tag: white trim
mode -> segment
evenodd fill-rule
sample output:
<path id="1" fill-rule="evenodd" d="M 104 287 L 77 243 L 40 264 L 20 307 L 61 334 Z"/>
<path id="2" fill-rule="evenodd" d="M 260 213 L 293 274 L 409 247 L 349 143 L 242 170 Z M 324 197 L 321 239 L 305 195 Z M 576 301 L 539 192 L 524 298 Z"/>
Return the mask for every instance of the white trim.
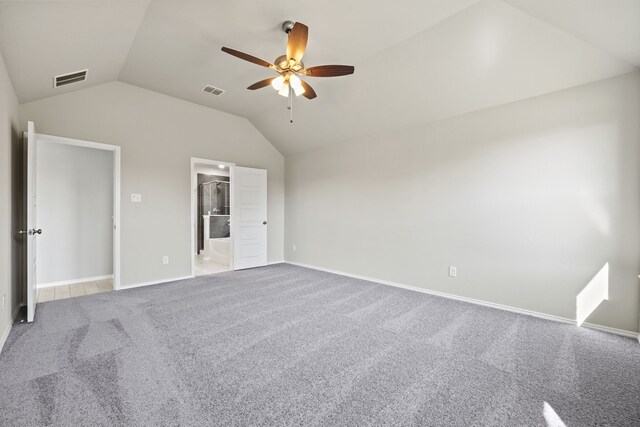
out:
<path id="1" fill-rule="evenodd" d="M 36 135 L 36 139 L 43 138 L 55 143 L 58 143 L 68 145 L 99 149 L 103 150 L 112 151 L 121 147 L 114 145 L 101 143 L 76 139 L 45 134 L 37 133 Z"/>
<path id="2" fill-rule="evenodd" d="M 21 304 L 16 307 L 11 318 L 11 321 L 8 326 L 6 330 L 0 338 L 0 354 L 1 354 L 7 339 L 9 335 L 18 313 L 20 308 L 25 304 Z"/>
<path id="3" fill-rule="evenodd" d="M 111 151 L 114 153 L 113 160 L 113 226 L 114 230 L 113 241 L 113 289 L 116 290 L 120 289 L 120 255 L 121 233 L 120 229 L 121 203 L 121 146 L 82 140 L 44 134 L 36 134 L 36 140 L 40 139 L 44 139 L 51 142 L 75 146 Z"/>
<path id="4" fill-rule="evenodd" d="M 368 281 L 381 284 L 405 289 L 432 295 L 474 304 L 502 310 L 535 317 L 558 322 L 570 324 L 578 326 L 576 320 L 514 307 L 485 301 L 427 289 L 373 278 L 365 276 L 356 275 L 348 273 L 296 262 L 284 261 L 289 264 L 312 269 L 331 273 Z M 584 327 L 627 337 L 637 338 L 640 343 L 640 333 L 588 323 L 581 323 Z"/>
<path id="5" fill-rule="evenodd" d="M 114 215 L 113 226 L 114 230 L 113 253 L 113 289 L 116 290 L 120 289 L 121 277 L 121 261 L 120 257 L 121 251 L 121 225 L 120 221 L 121 209 L 121 148 L 115 145 L 114 156 L 114 205 L 113 203 Z"/>
<path id="6" fill-rule="evenodd" d="M 236 164 L 234 163 L 191 157 L 190 162 L 190 203 L 191 207 L 190 212 L 190 241 L 189 254 L 191 261 L 191 266 L 190 273 L 191 277 L 195 277 L 195 273 L 196 255 L 195 250 L 196 244 L 195 240 L 196 226 L 194 219 L 196 214 L 197 204 L 196 196 L 197 186 L 197 176 L 195 171 L 196 165 L 217 166 L 222 164 L 229 168 L 229 178 L 230 182 L 229 189 L 229 195 L 231 210 L 229 217 L 231 224 L 233 224 L 234 218 L 233 198 L 234 190 L 234 172 Z M 233 235 L 231 235 L 229 249 L 229 270 L 234 271 L 233 244 L 234 242 Z"/>
<path id="7" fill-rule="evenodd" d="M 277 261 L 273 261 L 267 262 L 267 265 L 271 265 L 283 263 L 288 263 L 284 260 L 281 260 Z M 292 264 L 294 263 L 289 263 Z"/>
<path id="8" fill-rule="evenodd" d="M 56 282 L 40 283 L 36 285 L 37 290 L 38 289 L 52 287 L 69 284 L 73 284 L 80 283 L 96 281 L 101 280 L 111 279 L 115 276 L 111 275 L 104 275 L 102 276 L 98 276 L 82 278 L 78 279 L 57 281 Z"/>
<path id="9" fill-rule="evenodd" d="M 4 346 L 12 328 L 12 323 L 10 323 L 7 327 L 4 333 L 0 339 L 0 353 L 1 355 Z"/>
<path id="10" fill-rule="evenodd" d="M 192 279 L 196 276 L 190 275 L 186 276 L 159 280 L 157 281 L 143 282 L 135 284 L 125 285 L 121 286 L 119 290 L 131 289 L 141 287 L 154 285 L 166 283 L 188 279 Z"/>

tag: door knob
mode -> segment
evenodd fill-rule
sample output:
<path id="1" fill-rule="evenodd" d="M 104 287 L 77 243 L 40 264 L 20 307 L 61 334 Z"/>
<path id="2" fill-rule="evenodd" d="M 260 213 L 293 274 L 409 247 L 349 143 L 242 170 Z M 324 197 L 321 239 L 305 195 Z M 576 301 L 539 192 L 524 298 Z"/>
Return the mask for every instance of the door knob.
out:
<path id="1" fill-rule="evenodd" d="M 267 221 L 263 221 L 263 225 L 266 225 L 267 223 Z"/>
<path id="2" fill-rule="evenodd" d="M 37 229 L 33 228 L 35 229 L 24 230 L 20 230 L 19 229 L 18 234 L 22 235 L 25 234 L 31 235 L 38 234 L 42 234 L 42 229 Z"/>

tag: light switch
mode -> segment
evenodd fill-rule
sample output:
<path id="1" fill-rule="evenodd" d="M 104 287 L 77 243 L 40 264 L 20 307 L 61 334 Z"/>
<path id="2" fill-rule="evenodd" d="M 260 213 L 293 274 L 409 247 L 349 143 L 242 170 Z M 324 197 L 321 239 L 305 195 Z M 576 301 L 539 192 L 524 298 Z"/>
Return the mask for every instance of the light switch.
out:
<path id="1" fill-rule="evenodd" d="M 452 277 L 456 277 L 457 275 L 457 267 L 455 266 L 449 266 L 449 276 Z"/>
<path id="2" fill-rule="evenodd" d="M 139 203 L 142 202 L 142 195 L 138 193 L 131 193 L 131 202 L 135 202 Z"/>

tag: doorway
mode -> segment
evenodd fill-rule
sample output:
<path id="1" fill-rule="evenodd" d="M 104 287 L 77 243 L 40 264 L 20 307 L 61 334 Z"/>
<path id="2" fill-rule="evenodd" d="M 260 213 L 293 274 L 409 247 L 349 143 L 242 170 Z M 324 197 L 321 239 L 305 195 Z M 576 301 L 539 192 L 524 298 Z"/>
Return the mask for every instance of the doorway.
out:
<path id="1" fill-rule="evenodd" d="M 36 133 L 34 122 L 29 122 L 25 133 L 27 189 L 27 229 L 19 232 L 27 236 L 27 321 L 33 321 L 40 292 L 44 292 L 39 302 L 97 293 L 120 288 L 120 147 L 112 145 Z"/>
<path id="2" fill-rule="evenodd" d="M 108 291 L 115 289 L 114 271 L 115 209 L 115 172 L 116 152 L 87 142 L 38 134 L 37 139 L 36 179 L 37 195 L 36 216 L 43 233 L 39 238 L 36 254 L 38 260 L 36 272 L 37 277 L 38 303 Z"/>
<path id="3" fill-rule="evenodd" d="M 233 235 L 231 229 L 233 215 L 232 202 L 233 171 L 235 164 L 226 162 L 191 158 L 191 206 L 192 228 L 191 236 L 192 246 L 192 275 L 197 276 L 212 274 L 233 270 Z"/>

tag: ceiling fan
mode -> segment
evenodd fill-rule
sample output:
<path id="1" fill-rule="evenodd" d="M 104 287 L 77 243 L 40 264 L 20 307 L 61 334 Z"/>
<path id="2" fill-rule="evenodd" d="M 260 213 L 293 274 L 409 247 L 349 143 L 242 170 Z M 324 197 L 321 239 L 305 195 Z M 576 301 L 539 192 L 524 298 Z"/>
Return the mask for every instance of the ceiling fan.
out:
<path id="1" fill-rule="evenodd" d="M 308 36 L 308 26 L 299 22 L 285 21 L 282 25 L 282 30 L 288 34 L 288 41 L 285 55 L 280 56 L 272 63 L 242 52 L 226 47 L 222 47 L 222 51 L 239 58 L 273 70 L 279 75 L 255 83 L 246 89 L 255 90 L 271 85 L 281 95 L 287 97 L 291 100 L 293 93 L 297 96 L 302 95 L 308 99 L 314 99 L 317 95 L 312 87 L 299 77 L 333 77 L 354 74 L 354 67 L 345 65 L 325 65 L 306 68 L 301 60 L 305 52 Z M 288 108 L 291 109 L 291 101 Z"/>

